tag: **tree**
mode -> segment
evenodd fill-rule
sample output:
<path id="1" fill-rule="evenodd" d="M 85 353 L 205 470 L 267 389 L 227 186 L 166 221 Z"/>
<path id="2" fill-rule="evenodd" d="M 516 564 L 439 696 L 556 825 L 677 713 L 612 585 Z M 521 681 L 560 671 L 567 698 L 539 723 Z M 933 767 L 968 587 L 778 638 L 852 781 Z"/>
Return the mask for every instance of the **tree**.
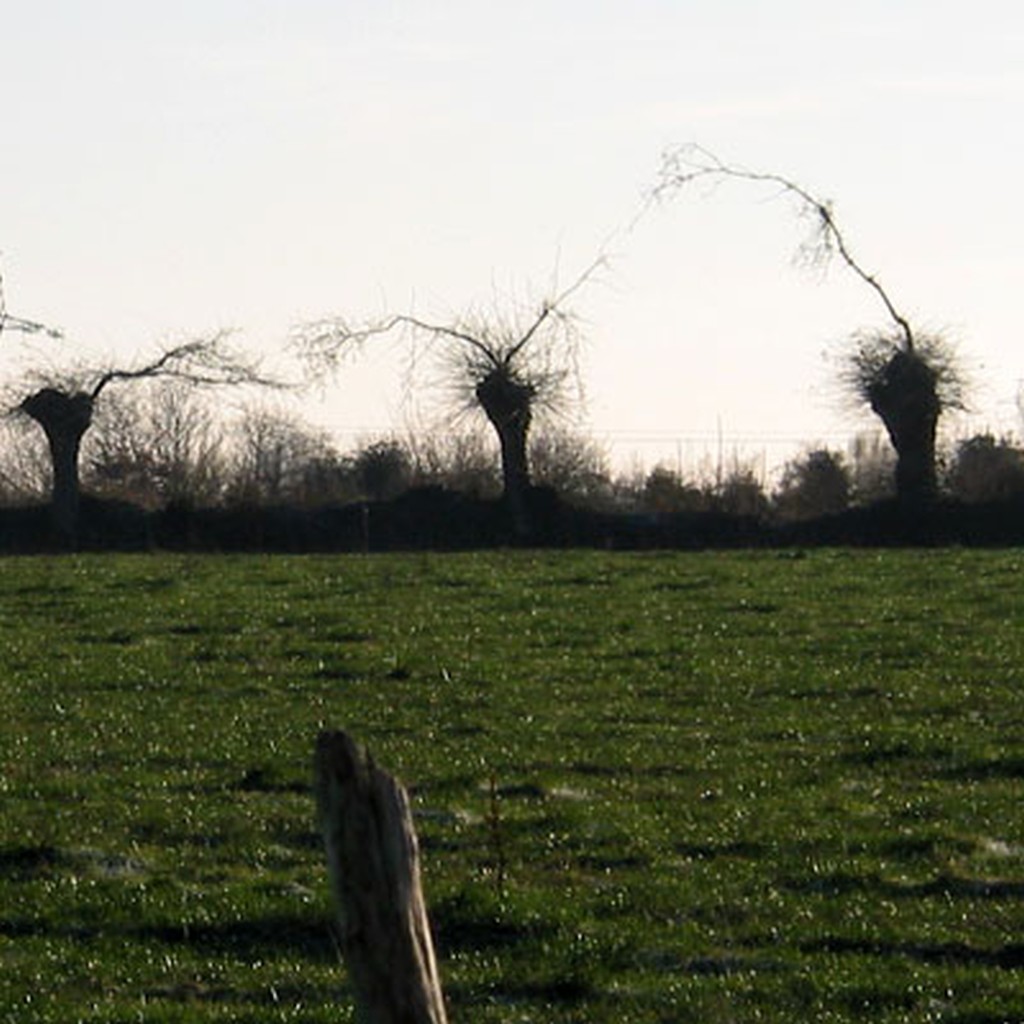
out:
<path id="1" fill-rule="evenodd" d="M 834 217 L 833 207 L 783 175 L 757 172 L 726 164 L 703 148 L 693 145 L 665 154 L 659 183 L 653 191 L 654 199 L 699 182 L 714 184 L 730 179 L 769 184 L 796 199 L 801 212 L 810 215 L 816 225 L 810 243 L 801 251 L 811 263 L 825 263 L 835 255 L 872 291 L 882 305 L 890 325 L 854 333 L 852 349 L 841 379 L 855 398 L 869 406 L 883 422 L 897 455 L 896 482 L 898 499 L 910 510 L 921 511 L 937 494 L 936 435 L 939 418 L 945 410 L 963 408 L 966 380 L 951 344 L 942 336 L 916 332 L 877 278 L 866 271 L 854 257 Z"/>
<path id="2" fill-rule="evenodd" d="M 19 505 L 38 504 L 50 490 L 50 464 L 45 439 L 41 436 L 27 436 L 22 425 L 11 418 L 0 418 L 0 505 Z"/>
<path id="3" fill-rule="evenodd" d="M 97 402 L 110 385 L 159 378 L 186 382 L 191 386 L 214 387 L 252 385 L 281 387 L 281 382 L 261 376 L 257 363 L 229 345 L 227 334 L 221 332 L 211 337 L 189 341 L 167 349 L 149 361 L 133 368 L 113 368 L 101 371 L 85 370 L 63 375 L 33 372 L 17 390 L 32 390 L 14 409 L 40 425 L 46 437 L 52 466 L 51 514 L 55 538 L 62 547 L 76 546 L 80 500 L 79 458 L 83 438 L 92 425 Z"/>
<path id="4" fill-rule="evenodd" d="M 957 446 L 947 477 L 947 484 L 952 497 L 968 503 L 997 501 L 1024 494 L 1024 451 L 1009 438 L 997 438 L 990 434 L 980 434 L 961 441 Z"/>
<path id="5" fill-rule="evenodd" d="M 552 429 L 543 431 L 533 438 L 530 447 L 530 461 L 532 472 L 538 483 L 553 489 L 561 499 L 581 507 L 592 508 L 610 504 L 611 483 L 607 454 L 601 446 L 589 437 L 563 430 Z"/>
<path id="6" fill-rule="evenodd" d="M 336 317 L 301 327 L 296 341 L 314 376 L 335 370 L 343 356 L 372 337 L 399 333 L 413 346 L 421 340 L 440 350 L 446 376 L 462 408 L 481 410 L 495 432 L 500 445 L 503 493 L 517 533 L 528 532 L 527 496 L 531 485 L 528 438 L 537 410 L 555 406 L 564 397 L 566 383 L 575 373 L 578 342 L 576 320 L 568 308 L 570 300 L 606 262 L 602 255 L 566 289 L 542 300 L 535 309 L 513 311 L 512 315 L 471 313 L 450 323 L 439 323 L 400 313 L 357 328 Z"/>
<path id="7" fill-rule="evenodd" d="M 753 466 L 736 461 L 716 489 L 713 507 L 718 511 L 730 516 L 760 518 L 766 515 L 769 505 L 762 482 Z"/>
<path id="8" fill-rule="evenodd" d="M 127 390 L 107 394 L 96 409 L 90 431 L 83 441 L 80 459 L 83 489 L 102 496 L 123 499 L 152 510 L 173 503 L 195 507 L 214 505 L 222 488 L 225 465 L 224 432 L 206 396 L 184 381 L 158 379 Z"/>
<path id="9" fill-rule="evenodd" d="M 938 422 L 944 410 L 964 408 L 964 377 L 950 345 L 940 335 L 913 335 L 880 331 L 862 333 L 857 336 L 842 378 L 852 393 L 869 406 L 882 420 L 897 456 L 895 476 L 897 498 L 908 508 L 915 511 L 927 506 L 936 497 L 938 484 L 936 446 Z"/>
<path id="10" fill-rule="evenodd" d="M 848 445 L 847 458 L 851 487 L 851 504 L 863 506 L 891 500 L 895 497 L 895 452 L 880 431 L 859 432 Z"/>
<path id="11" fill-rule="evenodd" d="M 479 429 L 417 434 L 410 436 L 406 442 L 413 464 L 413 478 L 415 486 L 439 486 L 477 498 L 493 498 L 501 493 L 501 483 L 495 462 L 492 441 Z"/>
<path id="12" fill-rule="evenodd" d="M 326 432 L 310 426 L 292 412 L 261 405 L 249 408 L 234 427 L 234 458 L 230 481 L 226 489 L 230 502 L 249 505 L 289 503 L 299 505 L 321 504 L 347 496 L 355 489 L 346 478 L 352 475 L 350 467 L 345 467 Z"/>
<path id="13" fill-rule="evenodd" d="M 412 462 L 406 449 L 395 439 L 384 439 L 370 443 L 359 450 L 354 459 L 354 471 L 362 493 L 372 501 L 382 501 L 394 498 L 409 488 L 412 476 Z"/>
<path id="14" fill-rule="evenodd" d="M 663 464 L 658 464 L 643 479 L 640 504 L 644 511 L 659 513 L 691 513 L 708 511 L 714 498 L 712 490 L 708 487 L 686 480 L 681 473 Z"/>
<path id="15" fill-rule="evenodd" d="M 772 498 L 777 514 L 784 519 L 797 520 L 810 519 L 841 512 L 849 506 L 851 490 L 850 477 L 841 454 L 822 448 L 810 451 L 788 462 L 784 468 L 779 485 Z"/>

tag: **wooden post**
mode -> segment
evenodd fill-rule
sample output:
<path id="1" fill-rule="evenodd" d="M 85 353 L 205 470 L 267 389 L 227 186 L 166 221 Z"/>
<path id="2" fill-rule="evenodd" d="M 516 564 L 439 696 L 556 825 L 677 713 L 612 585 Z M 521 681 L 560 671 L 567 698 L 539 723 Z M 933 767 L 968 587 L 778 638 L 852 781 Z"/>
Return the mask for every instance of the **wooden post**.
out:
<path id="1" fill-rule="evenodd" d="M 446 1024 L 446 1014 L 419 875 L 418 845 L 405 789 L 392 776 L 375 765 L 369 753 L 344 732 L 324 732 L 318 737 L 315 756 L 317 805 L 340 927 L 342 950 L 355 991 L 357 1020 L 364 1024 Z"/>

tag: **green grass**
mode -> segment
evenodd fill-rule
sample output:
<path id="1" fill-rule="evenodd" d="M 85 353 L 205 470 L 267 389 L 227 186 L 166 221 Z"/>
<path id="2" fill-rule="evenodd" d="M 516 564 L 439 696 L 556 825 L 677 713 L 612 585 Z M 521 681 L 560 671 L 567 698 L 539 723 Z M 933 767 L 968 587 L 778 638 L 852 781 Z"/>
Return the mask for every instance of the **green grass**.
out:
<path id="1" fill-rule="evenodd" d="M 410 787 L 422 844 L 424 879 L 452 1022 L 478 1021 L 935 1021 L 983 1024 L 1024 1019 L 1024 638 L 1022 553 L 949 551 L 686 554 L 524 553 L 358 557 L 108 557 L 9 559 L 0 564 L 0 822 L 0 1022 L 338 1021 L 351 1018 L 349 990 L 329 927 L 331 914 L 310 789 L 312 747 L 320 728 L 346 727 Z"/>

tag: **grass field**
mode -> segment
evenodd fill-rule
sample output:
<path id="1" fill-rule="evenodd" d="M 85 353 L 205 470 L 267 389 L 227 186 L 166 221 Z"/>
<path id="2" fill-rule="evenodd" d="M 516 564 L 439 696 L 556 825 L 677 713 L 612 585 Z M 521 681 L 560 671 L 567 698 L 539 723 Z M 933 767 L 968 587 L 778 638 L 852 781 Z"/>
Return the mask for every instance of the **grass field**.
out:
<path id="1" fill-rule="evenodd" d="M 337 1021 L 352 1017 L 347 985 L 331 933 L 327 885 L 310 792 L 313 741 L 322 727 L 346 727 L 411 788 L 450 1018 L 455 1022 L 893 1021 L 977 1024 L 1024 1020 L 1024 593 L 1019 552 L 946 551 L 691 554 L 527 553 L 350 557 L 106 557 L 11 559 L 0 564 L 0 821 L 0 1022 Z"/>

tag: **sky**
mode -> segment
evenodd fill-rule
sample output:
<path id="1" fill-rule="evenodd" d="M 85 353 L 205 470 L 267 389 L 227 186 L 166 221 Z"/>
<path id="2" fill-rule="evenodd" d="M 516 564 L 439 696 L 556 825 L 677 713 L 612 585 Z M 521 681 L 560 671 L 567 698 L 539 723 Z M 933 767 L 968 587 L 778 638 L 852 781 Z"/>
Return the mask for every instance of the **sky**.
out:
<path id="1" fill-rule="evenodd" d="M 469 310 L 529 305 L 572 281 L 602 252 L 609 263 L 571 299 L 583 338 L 578 360 L 585 399 L 562 425 L 597 438 L 618 465 L 691 464 L 716 451 L 740 452 L 771 468 L 799 447 L 838 446 L 876 421 L 844 399 L 835 377 L 850 332 L 887 323 L 877 297 L 840 265 L 811 270 L 793 260 L 810 226 L 778 191 L 741 182 L 681 192 L 638 216 L 666 150 L 696 142 L 730 163 L 783 175 L 831 202 L 851 249 L 913 323 L 956 339 L 974 383 L 971 414 L 949 423 L 951 433 L 1020 430 L 1016 397 L 1024 374 L 1020 241 L 1024 236 L 1024 6 L 1013 0 L 865 0 L 855 5 L 806 0 L 522 0 L 514 5 L 468 0 L 179 0 L 174 5 L 132 0 L 0 0 L 0 84 L 4 120 L 0 178 L 0 261 L 8 312 L 61 327 L 63 342 L 3 338 L 8 358 L 133 360 L 170 343 L 228 328 L 255 350 L 278 353 L 296 325 L 334 315 L 356 323 L 395 311 L 447 323 Z M 346 364 L 328 389 L 299 399 L 302 414 L 333 431 L 341 443 L 433 422 L 437 385 L 426 370 L 412 396 L 403 385 L 409 355 L 399 342 L 380 341 Z"/>

